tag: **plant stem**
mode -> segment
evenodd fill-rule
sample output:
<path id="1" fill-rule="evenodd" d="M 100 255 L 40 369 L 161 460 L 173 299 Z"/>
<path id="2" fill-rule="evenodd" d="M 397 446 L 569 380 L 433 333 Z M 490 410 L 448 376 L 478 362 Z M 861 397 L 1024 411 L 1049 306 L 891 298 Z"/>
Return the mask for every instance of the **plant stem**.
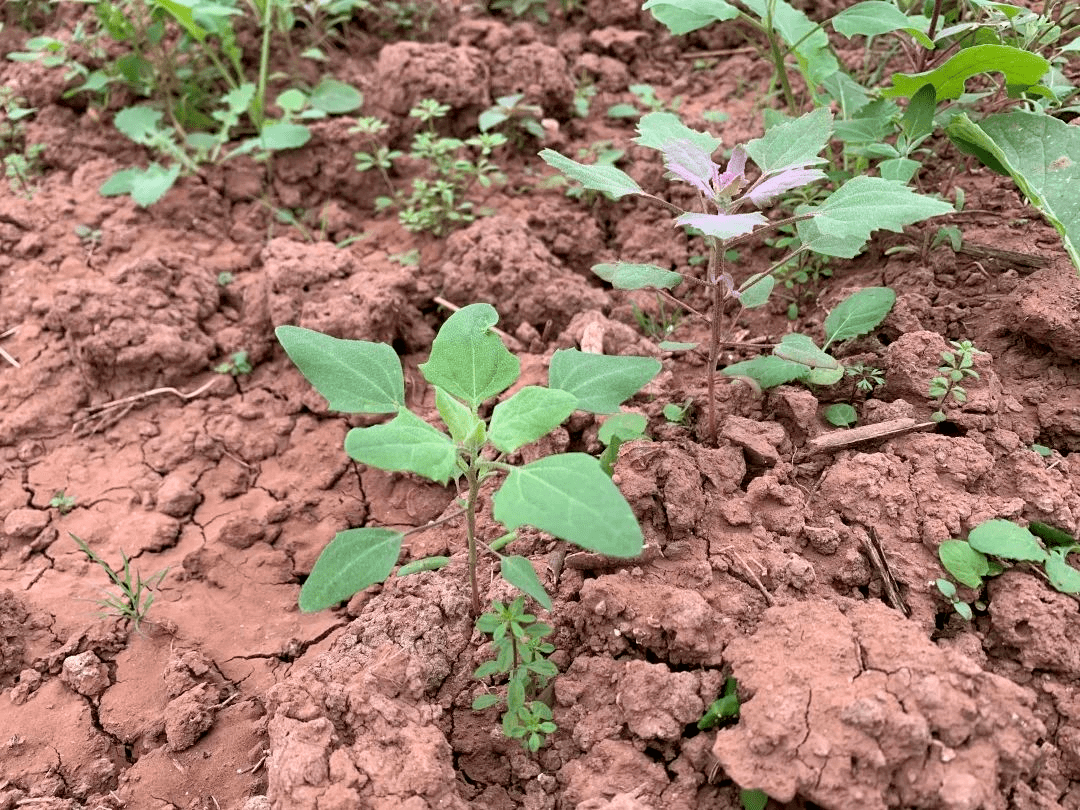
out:
<path id="1" fill-rule="evenodd" d="M 715 374 L 718 358 L 721 334 L 720 322 L 723 299 L 720 282 L 724 261 L 723 246 L 713 237 L 710 241 L 710 249 L 707 280 L 712 287 L 711 321 L 709 355 L 707 366 L 708 426 L 710 444 L 716 445 L 715 391 Z"/>
<path id="2" fill-rule="evenodd" d="M 476 529 L 476 505 L 478 500 L 480 479 L 476 458 L 470 460 L 466 475 L 469 488 L 468 498 L 466 506 L 467 528 L 468 566 L 471 591 L 471 611 L 474 619 L 480 615 L 480 604 L 476 572 L 477 560 Z"/>

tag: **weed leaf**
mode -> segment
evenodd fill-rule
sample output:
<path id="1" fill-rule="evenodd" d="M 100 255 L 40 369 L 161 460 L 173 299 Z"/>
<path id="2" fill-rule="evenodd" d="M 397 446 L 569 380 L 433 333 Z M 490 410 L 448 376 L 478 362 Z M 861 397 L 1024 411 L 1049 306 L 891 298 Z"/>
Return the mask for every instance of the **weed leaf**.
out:
<path id="1" fill-rule="evenodd" d="M 402 533 L 382 528 L 360 528 L 339 532 L 321 553 L 300 592 L 299 607 L 304 612 L 313 612 L 327 608 L 349 598 L 370 585 L 384 581 L 389 575 L 398 558 L 403 538 Z"/>
<path id="2" fill-rule="evenodd" d="M 347 413 L 396 413 L 405 403 L 404 380 L 400 359 L 389 344 L 335 338 L 309 329 L 285 325 L 274 330 L 276 337 L 290 358 L 304 376 L 328 402 L 330 409 Z"/>
<path id="3" fill-rule="evenodd" d="M 798 234 L 805 246 L 817 253 L 851 259 L 860 252 L 874 231 L 882 228 L 900 233 L 905 226 L 930 217 L 953 212 L 953 207 L 948 203 L 918 194 L 902 183 L 869 176 L 856 176 L 844 184 L 819 206 L 799 213 L 810 213 L 814 215 L 812 219 L 800 221 L 797 225 Z"/>
<path id="4" fill-rule="evenodd" d="M 812 368 L 819 368 L 833 370 L 841 367 L 841 363 L 816 346 L 811 338 L 800 333 L 788 333 L 781 338 L 781 343 L 774 348 L 774 356 Z"/>
<path id="5" fill-rule="evenodd" d="M 1026 528 L 1007 520 L 996 519 L 983 522 L 969 532 L 968 541 L 973 548 L 986 554 L 1010 560 L 1037 562 L 1044 562 L 1047 558 L 1047 553 L 1038 542 L 1037 538 Z"/>
<path id="6" fill-rule="evenodd" d="M 598 433 L 598 439 L 604 444 L 608 446 L 615 437 L 621 441 L 628 441 L 644 437 L 648 419 L 643 414 L 633 413 L 618 413 L 606 419 L 600 427 Z"/>
<path id="7" fill-rule="evenodd" d="M 892 75 L 893 87 L 880 90 L 882 97 L 912 97 L 926 84 L 933 85 L 938 101 L 958 99 L 965 91 L 966 81 L 973 76 L 991 72 L 1004 74 L 1007 87 L 1016 90 L 1023 90 L 1038 84 L 1050 67 L 1050 63 L 1042 56 L 1014 47 L 995 44 L 984 44 L 962 49 L 934 70 L 916 74 L 896 73 Z"/>
<path id="8" fill-rule="evenodd" d="M 990 569 L 989 562 L 984 554 L 973 548 L 968 542 L 960 540 L 946 540 L 939 545 L 938 556 L 945 568 L 953 578 L 962 584 L 974 589 L 981 588 L 983 577 L 989 575 Z"/>
<path id="9" fill-rule="evenodd" d="M 655 18 L 669 29 L 672 34 L 681 35 L 702 28 L 715 22 L 733 19 L 739 15 L 739 9 L 723 0 L 646 0 L 642 7 L 643 10 L 650 10 Z"/>
<path id="10" fill-rule="evenodd" d="M 1066 558 L 1069 551 L 1075 549 L 1055 549 L 1050 552 L 1045 564 L 1045 570 L 1052 586 L 1061 593 L 1074 594 L 1080 593 L 1080 571 L 1069 565 Z"/>
<path id="11" fill-rule="evenodd" d="M 877 36 L 899 30 L 904 31 L 916 39 L 926 48 L 932 50 L 934 46 L 933 42 L 925 33 L 930 21 L 924 16 L 920 15 L 907 16 L 892 3 L 881 0 L 865 0 L 846 9 L 833 17 L 831 22 L 835 31 L 848 39 L 858 35 L 865 36 Z"/>
<path id="12" fill-rule="evenodd" d="M 767 302 L 776 282 L 775 276 L 759 274 L 743 284 L 743 289 L 739 297 L 739 302 L 744 309 L 752 309 L 762 306 Z"/>
<path id="13" fill-rule="evenodd" d="M 524 557 L 515 555 L 501 558 L 501 573 L 504 579 L 512 585 L 534 599 L 547 610 L 552 610 L 552 602 L 542 585 L 530 561 Z"/>
<path id="14" fill-rule="evenodd" d="M 614 166 L 600 165 L 589 165 L 578 163 L 550 149 L 544 149 L 538 154 L 546 163 L 572 179 L 577 180 L 586 188 L 608 193 L 617 199 L 630 194 L 640 194 L 644 193 L 638 184 L 627 174 Z"/>
<path id="15" fill-rule="evenodd" d="M 685 213 L 676 218 L 676 224 L 689 227 L 696 228 L 706 235 L 725 240 L 749 233 L 757 226 L 768 224 L 768 220 L 760 211 L 742 214 L 721 214 Z"/>
<path id="16" fill-rule="evenodd" d="M 418 366 L 429 383 L 441 387 L 450 394 L 466 402 L 474 409 L 483 401 L 499 394 L 515 382 L 520 374 L 520 361 L 508 351 L 497 334 L 491 329 L 498 321 L 498 314 L 490 304 L 480 303 L 467 306 L 452 314 L 442 326 L 434 340 L 428 362 Z"/>
<path id="17" fill-rule="evenodd" d="M 643 548 L 643 536 L 633 512 L 613 482 L 602 470 L 597 459 L 582 453 L 569 453 L 543 458 L 512 470 L 493 499 L 494 518 L 511 529 L 527 524 L 589 550 L 615 557 L 635 557 Z"/>
<path id="18" fill-rule="evenodd" d="M 436 407 L 443 421 L 449 430 L 453 440 L 459 444 L 469 444 L 482 445 L 484 437 L 483 428 L 483 422 L 467 406 L 448 394 L 442 388 L 436 387 Z"/>
<path id="19" fill-rule="evenodd" d="M 826 145 L 832 130 L 832 116 L 827 107 L 819 107 L 797 119 L 770 127 L 763 137 L 749 141 L 744 148 L 764 174 L 772 174 L 788 169 L 826 163 L 819 155 Z"/>
<path id="20" fill-rule="evenodd" d="M 403 407 L 390 422 L 365 428 L 354 428 L 347 433 L 344 448 L 350 457 L 363 463 L 389 471 L 413 472 L 445 485 L 449 479 L 457 473 L 457 450 L 451 438 Z"/>
<path id="21" fill-rule="evenodd" d="M 689 156 L 696 156 L 696 161 L 699 165 L 694 173 L 699 179 L 708 182 L 712 167 L 705 166 L 703 161 L 707 161 L 711 164 L 711 155 L 721 144 L 721 140 L 713 135 L 693 129 L 685 125 L 677 115 L 669 112 L 653 112 L 642 116 L 637 125 L 639 135 L 633 140 L 640 145 L 667 152 L 675 144 L 681 141 L 690 143 L 697 151 L 690 150 Z M 681 155 L 686 153 L 685 148 L 679 151 Z"/>
<path id="22" fill-rule="evenodd" d="M 363 103 L 363 96 L 360 92 L 350 85 L 329 77 L 324 77 L 311 93 L 308 102 L 312 107 L 331 115 L 349 113 L 360 108 Z"/>
<path id="23" fill-rule="evenodd" d="M 681 274 L 650 264 L 634 264 L 621 262 L 598 264 L 593 266 L 592 271 L 602 279 L 609 282 L 616 289 L 631 290 L 647 288 L 672 289 L 684 280 Z"/>
<path id="24" fill-rule="evenodd" d="M 569 392 L 576 397 L 578 409 L 600 414 L 616 413 L 621 403 L 630 398 L 657 375 L 661 368 L 660 362 L 654 358 L 627 356 L 612 356 L 586 353 L 573 349 L 555 351 L 551 360 L 549 372 L 549 387 Z"/>
<path id="25" fill-rule="evenodd" d="M 564 421 L 577 408 L 577 398 L 572 394 L 562 390 L 532 386 L 527 386 L 518 391 L 509 399 L 496 405 L 493 410 L 487 437 L 495 447 L 505 453 L 509 453 L 544 436 Z"/>
<path id="26" fill-rule="evenodd" d="M 823 324 L 827 340 L 826 345 L 865 335 L 878 326 L 890 312 L 895 302 L 896 294 L 890 287 L 873 287 L 862 289 L 847 297 L 831 311 Z"/>
<path id="27" fill-rule="evenodd" d="M 777 356 L 760 356 L 755 358 L 730 365 L 723 369 L 722 373 L 729 376 L 745 376 L 755 381 L 763 388 L 770 388 L 797 380 L 806 373 L 807 367 L 801 363 L 789 361 Z"/>

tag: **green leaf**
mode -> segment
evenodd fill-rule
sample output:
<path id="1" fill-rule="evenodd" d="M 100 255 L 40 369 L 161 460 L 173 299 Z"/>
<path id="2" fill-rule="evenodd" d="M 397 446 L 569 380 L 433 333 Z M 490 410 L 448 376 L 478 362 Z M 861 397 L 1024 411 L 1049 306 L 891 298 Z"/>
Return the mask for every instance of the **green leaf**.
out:
<path id="1" fill-rule="evenodd" d="M 328 114 L 342 114 L 352 112 L 360 108 L 364 102 L 362 93 L 350 85 L 330 77 L 324 77 L 314 89 L 308 98 L 308 102 L 313 108 L 321 110 Z"/>
<path id="2" fill-rule="evenodd" d="M 1045 564 L 1045 571 L 1052 586 L 1061 593 L 1072 594 L 1080 593 L 1080 571 L 1068 564 L 1067 559 L 1068 552 L 1075 550 L 1075 546 L 1065 549 L 1055 549 L 1050 552 Z"/>
<path id="3" fill-rule="evenodd" d="M 873 287 L 860 290 L 847 297 L 831 311 L 823 324 L 827 340 L 826 345 L 865 335 L 878 326 L 886 317 L 895 303 L 896 293 L 889 287 Z"/>
<path id="4" fill-rule="evenodd" d="M 401 577 L 424 571 L 431 571 L 438 570 L 447 565 L 451 562 L 451 558 L 446 556 L 433 556 L 411 562 L 400 567 L 396 573 L 396 576 Z"/>
<path id="5" fill-rule="evenodd" d="M 1050 63 L 1041 56 L 1015 47 L 992 44 L 984 44 L 962 49 L 936 69 L 918 74 L 893 73 L 892 77 L 893 87 L 880 90 L 882 97 L 912 97 L 926 84 L 933 85 L 938 101 L 958 99 L 964 93 L 966 80 L 978 74 L 991 72 L 1002 73 L 1011 92 L 1019 92 L 1037 84 L 1050 67 Z"/>
<path id="6" fill-rule="evenodd" d="M 128 138 L 141 145 L 150 145 L 153 136 L 157 134 L 163 114 L 161 111 L 143 106 L 135 106 L 122 109 L 114 116 L 114 126 Z"/>
<path id="7" fill-rule="evenodd" d="M 276 151 L 298 148 L 303 146 L 307 143 L 311 136 L 310 130 L 305 125 L 281 121 L 270 121 L 265 123 L 257 139 L 258 144 L 263 150 Z"/>
<path id="8" fill-rule="evenodd" d="M 279 94 L 275 100 L 276 105 L 284 111 L 291 113 L 297 113 L 304 108 L 308 101 L 308 96 L 302 91 L 297 88 L 291 88 Z"/>
<path id="9" fill-rule="evenodd" d="M 589 550 L 615 557 L 634 557 L 641 553 L 644 539 L 633 512 L 613 482 L 602 470 L 597 459 L 583 453 L 566 453 L 542 458 L 527 465 L 512 470 L 493 499 L 494 518 L 511 529 L 524 525 L 529 525 Z"/>
<path id="10" fill-rule="evenodd" d="M 953 207 L 946 202 L 917 194 L 904 184 L 870 176 L 856 176 L 844 184 L 819 206 L 799 213 L 813 213 L 813 219 L 797 222 L 798 234 L 804 245 L 818 253 L 845 258 L 852 258 L 862 250 L 873 231 L 883 229 L 901 233 L 904 226 L 930 217 L 953 212 Z"/>
<path id="11" fill-rule="evenodd" d="M 946 540 L 938 546 L 938 557 L 947 571 L 959 582 L 971 588 L 977 589 L 981 587 L 983 578 L 989 574 L 989 564 L 985 555 L 971 546 L 968 542 L 960 540 Z M 954 588 L 952 596 L 956 594 Z"/>
<path id="12" fill-rule="evenodd" d="M 389 344 L 340 339 L 301 327 L 286 325 L 277 327 L 274 334 L 290 358 L 304 376 L 328 402 L 330 409 L 347 413 L 396 413 L 405 403 L 404 380 L 400 359 Z"/>
<path id="13" fill-rule="evenodd" d="M 592 267 L 592 271 L 602 279 L 612 284 L 615 289 L 631 290 L 649 288 L 672 289 L 684 280 L 681 274 L 650 264 L 635 264 L 618 261 L 614 263 L 597 264 Z"/>
<path id="14" fill-rule="evenodd" d="M 1041 562 L 1047 560 L 1047 554 L 1033 534 L 1026 528 L 1007 520 L 993 519 L 982 523 L 969 532 L 968 541 L 972 548 L 987 554 L 1010 560 Z"/>
<path id="15" fill-rule="evenodd" d="M 660 350 L 667 351 L 685 351 L 693 349 L 697 347 L 699 343 L 693 342 L 669 341 L 665 340 L 658 343 L 657 346 Z"/>
<path id="16" fill-rule="evenodd" d="M 1072 534 L 1061 529 L 1039 522 L 1032 522 L 1029 524 L 1028 528 L 1031 532 L 1051 545 L 1060 546 L 1071 546 L 1076 542 Z"/>
<path id="17" fill-rule="evenodd" d="M 693 129 L 685 125 L 677 115 L 669 112 L 651 112 L 641 117 L 637 125 L 639 136 L 633 140 L 640 145 L 659 150 L 665 149 L 668 144 L 680 140 L 689 141 L 711 155 L 721 144 L 721 140 L 713 135 Z"/>
<path id="18" fill-rule="evenodd" d="M 1061 234 L 1065 249 L 1075 266 L 1080 270 L 1080 196 L 1076 192 L 1080 179 L 1080 130 L 1048 115 L 1018 111 L 990 116 L 976 125 L 965 115 L 956 116 L 945 131 L 961 151 L 976 155 L 985 164 L 997 172 L 1010 175 L 1029 201 Z"/>
<path id="19" fill-rule="evenodd" d="M 839 118 L 844 119 L 851 118 L 868 104 L 871 99 L 867 89 L 854 80 L 845 71 L 838 71 L 821 83 L 829 96 L 839 105 Z"/>
<path id="20" fill-rule="evenodd" d="M 810 19 L 807 15 L 784 0 L 743 0 L 743 4 L 749 8 L 780 35 L 784 42 L 795 54 L 798 60 L 800 73 L 808 77 L 811 84 L 817 85 L 839 70 L 839 64 L 831 49 L 828 37 L 821 25 Z"/>
<path id="21" fill-rule="evenodd" d="M 600 427 L 598 433 L 598 438 L 604 445 L 610 445 L 612 439 L 617 438 L 621 441 L 628 441 L 643 437 L 647 426 L 647 420 L 644 415 L 636 413 L 617 413 L 606 419 Z"/>
<path id="22" fill-rule="evenodd" d="M 313 612 L 327 608 L 349 598 L 370 585 L 384 581 L 389 575 L 398 558 L 403 538 L 402 533 L 382 528 L 360 528 L 339 532 L 321 553 L 300 592 L 299 607 L 304 612 Z"/>
<path id="23" fill-rule="evenodd" d="M 193 10 L 190 5 L 172 0 L 153 0 L 154 5 L 168 12 L 185 31 L 190 36 L 198 42 L 203 42 L 209 32 L 195 21 Z"/>
<path id="24" fill-rule="evenodd" d="M 390 422 L 365 428 L 353 428 L 347 433 L 344 448 L 350 457 L 362 463 L 389 471 L 413 472 L 445 485 L 457 472 L 457 450 L 451 438 L 403 407 Z"/>
<path id="25" fill-rule="evenodd" d="M 651 11 L 655 19 L 667 27 L 672 34 L 677 35 L 685 34 L 716 22 L 734 19 L 739 15 L 738 9 L 724 0 L 646 0 L 641 9 Z"/>
<path id="26" fill-rule="evenodd" d="M 827 421 L 831 424 L 838 427 L 847 427 L 853 425 L 857 422 L 857 413 L 855 408 L 848 403 L 836 403 L 829 406 L 825 409 L 824 415 Z"/>
<path id="27" fill-rule="evenodd" d="M 474 410 L 485 400 L 497 395 L 511 386 L 520 375 L 520 362 L 506 347 L 492 328 L 498 321 L 498 314 L 490 304 L 479 303 L 467 306 L 452 314 L 443 325 L 434 341 L 428 362 L 418 366 L 425 377 L 431 384 L 444 388 L 447 392 L 469 404 Z"/>
<path id="28" fill-rule="evenodd" d="M 942 595 L 951 600 L 955 599 L 957 595 L 957 590 L 954 584 L 950 581 L 945 579 L 940 578 L 935 580 L 935 584 Z"/>
<path id="29" fill-rule="evenodd" d="M 771 275 L 760 275 L 751 279 L 742 285 L 743 289 L 740 294 L 739 302 L 744 309 L 752 309 L 762 306 L 766 303 L 775 285 L 776 278 Z"/>
<path id="30" fill-rule="evenodd" d="M 581 183 L 585 188 L 606 192 L 617 199 L 630 194 L 640 194 L 644 193 L 638 184 L 626 173 L 613 166 L 580 164 L 550 149 L 544 149 L 538 154 L 546 163 L 572 179 Z"/>
<path id="31" fill-rule="evenodd" d="M 501 558 L 500 567 L 503 578 L 512 585 L 531 597 L 546 609 L 550 611 L 552 607 L 552 603 L 529 560 L 521 556 L 508 556 Z"/>
<path id="32" fill-rule="evenodd" d="M 800 333 L 788 333 L 782 337 L 780 344 L 775 347 L 773 351 L 774 356 L 812 368 L 834 369 L 842 368 L 841 364 L 834 358 L 826 353 L 815 344 L 811 338 Z"/>
<path id="33" fill-rule="evenodd" d="M 661 363 L 654 358 L 630 356 L 613 356 L 585 353 L 575 349 L 557 350 L 551 358 L 549 373 L 549 387 L 569 392 L 577 398 L 577 409 L 605 415 L 616 412 L 620 404 L 634 395 L 657 375 L 661 368 Z"/>
<path id="34" fill-rule="evenodd" d="M 866 0 L 846 9 L 833 17 L 831 22 L 836 32 L 849 39 L 854 36 L 877 36 L 899 30 L 911 34 L 924 48 L 933 49 L 934 43 L 925 33 L 928 27 L 928 19 L 921 15 L 909 17 L 899 10 L 893 3 L 882 0 Z"/>
<path id="35" fill-rule="evenodd" d="M 471 708 L 475 711 L 480 711 L 497 705 L 500 701 L 499 695 L 495 694 L 481 694 L 474 698 Z"/>
<path id="36" fill-rule="evenodd" d="M 825 107 L 819 107 L 797 119 L 770 127 L 762 138 L 752 140 L 746 144 L 746 151 L 764 174 L 772 174 L 788 168 L 820 164 L 827 162 L 818 155 L 827 144 L 832 128 L 832 113 Z"/>
<path id="37" fill-rule="evenodd" d="M 921 168 L 922 164 L 918 161 L 907 158 L 893 158 L 882 161 L 878 164 L 878 170 L 881 177 L 886 180 L 895 181 L 906 185 L 910 183 L 917 171 Z"/>
<path id="38" fill-rule="evenodd" d="M 781 385 L 801 378 L 807 371 L 807 367 L 799 363 L 788 361 L 776 356 L 768 355 L 755 358 L 730 365 L 723 369 L 722 373 L 729 376 L 744 376 L 754 380 L 764 389 Z"/>
<path id="39" fill-rule="evenodd" d="M 132 168 L 119 171 L 110 177 L 99 189 L 99 193 L 105 196 L 129 194 L 140 207 L 147 207 L 157 202 L 174 184 L 180 173 L 180 165 L 176 164 L 166 169 L 156 162 L 151 164 L 145 169 Z"/>
<path id="40" fill-rule="evenodd" d="M 934 88 L 930 83 L 922 87 L 910 100 L 901 120 L 902 129 L 909 143 L 913 143 L 933 132 L 937 100 Z"/>
<path id="41" fill-rule="evenodd" d="M 578 406 L 576 397 L 566 391 L 536 386 L 527 386 L 516 392 L 513 396 L 494 407 L 488 432 L 488 439 L 496 448 L 505 453 L 509 453 L 544 436 L 563 422 Z"/>
<path id="42" fill-rule="evenodd" d="M 485 438 L 482 420 L 465 405 L 447 393 L 442 389 L 436 386 L 436 407 L 453 440 L 459 444 L 467 445 L 477 449 L 482 445 Z"/>
<path id="43" fill-rule="evenodd" d="M 765 810 L 769 801 L 769 796 L 763 790 L 757 789 L 742 789 L 740 792 L 740 804 L 744 810 Z"/>

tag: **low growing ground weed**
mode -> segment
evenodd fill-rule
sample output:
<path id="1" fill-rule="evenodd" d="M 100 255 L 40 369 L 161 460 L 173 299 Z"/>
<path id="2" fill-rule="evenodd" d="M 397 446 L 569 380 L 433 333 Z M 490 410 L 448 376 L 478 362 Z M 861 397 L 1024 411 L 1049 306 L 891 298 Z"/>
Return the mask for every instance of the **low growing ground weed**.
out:
<path id="1" fill-rule="evenodd" d="M 138 572 L 132 573 L 129 558 L 121 551 L 122 567 L 116 570 L 94 552 L 83 540 L 73 534 L 69 534 L 89 560 L 100 567 L 119 590 L 114 593 L 106 592 L 105 597 L 96 602 L 102 609 L 102 616 L 111 616 L 131 622 L 134 629 L 138 632 L 154 601 L 153 589 L 163 581 L 169 570 L 168 568 L 159 571 L 145 581 Z"/>
<path id="2" fill-rule="evenodd" d="M 968 378 L 979 379 L 979 374 L 973 367 L 975 355 L 984 353 L 974 347 L 971 341 L 950 341 L 953 350 L 940 352 L 942 362 L 938 369 L 939 374 L 931 379 L 929 386 L 929 396 L 935 400 L 936 409 L 931 416 L 932 421 L 940 422 L 946 419 L 944 405 L 949 399 L 958 404 L 967 403 L 967 390 L 959 383 Z"/>

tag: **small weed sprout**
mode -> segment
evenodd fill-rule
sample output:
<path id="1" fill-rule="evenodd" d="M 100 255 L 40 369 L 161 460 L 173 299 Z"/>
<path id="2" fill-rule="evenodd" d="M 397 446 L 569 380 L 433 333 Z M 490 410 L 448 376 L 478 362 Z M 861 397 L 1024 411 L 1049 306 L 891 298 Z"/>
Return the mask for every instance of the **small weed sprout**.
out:
<path id="1" fill-rule="evenodd" d="M 237 377 L 249 374 L 254 370 L 246 351 L 239 351 L 231 354 L 228 360 L 214 367 L 213 372 L 220 374 L 227 374 Z"/>
<path id="2" fill-rule="evenodd" d="M 121 551 L 122 565 L 119 570 L 113 568 L 90 548 L 85 542 L 75 535 L 69 534 L 89 560 L 100 567 L 119 590 L 115 593 L 106 592 L 105 598 L 95 601 L 102 609 L 102 616 L 111 616 L 131 622 L 134 629 L 138 632 L 154 601 L 153 589 L 160 585 L 170 568 L 159 571 L 145 581 L 137 571 L 133 577 L 129 558 Z"/>
<path id="3" fill-rule="evenodd" d="M 932 421 L 940 422 L 945 420 L 944 403 L 949 399 L 958 404 L 967 403 L 967 390 L 959 383 L 967 378 L 979 379 L 979 375 L 973 367 L 975 355 L 984 353 L 974 347 L 971 341 L 950 341 L 953 350 L 941 352 L 942 363 L 938 368 L 939 374 L 931 379 L 929 386 L 929 396 L 935 401 L 936 409 L 931 416 Z"/>
<path id="4" fill-rule="evenodd" d="M 525 598 L 519 595 L 509 606 L 494 600 L 491 611 L 480 616 L 474 625 L 480 633 L 491 636 L 495 658 L 482 664 L 474 673 L 474 678 L 483 679 L 492 676 L 506 676 L 506 699 L 496 694 L 481 694 L 474 699 L 472 708 L 479 711 L 505 702 L 502 724 L 503 733 L 510 739 L 518 739 L 527 751 L 534 753 L 543 745 L 548 735 L 557 731 L 550 707 L 540 696 L 547 685 L 558 674 L 557 667 L 544 657 L 554 651 L 556 647 L 542 640 L 553 632 L 552 626 L 537 621 L 535 615 L 525 612 Z"/>
<path id="5" fill-rule="evenodd" d="M 524 93 L 498 97 L 495 104 L 480 114 L 478 118 L 478 129 L 482 132 L 487 132 L 506 124 L 512 137 L 519 146 L 525 142 L 524 134 L 540 141 L 546 140 L 546 133 L 539 120 L 543 115 L 542 107 L 523 103 Z"/>
<path id="6" fill-rule="evenodd" d="M 228 271 L 222 271 L 217 274 L 216 283 L 221 287 L 227 287 L 235 281 L 235 275 Z"/>
<path id="7" fill-rule="evenodd" d="M 677 327 L 683 312 L 677 308 L 669 310 L 664 298 L 658 294 L 656 298 L 657 308 L 655 315 L 638 307 L 636 303 L 632 303 L 632 314 L 636 323 L 645 335 L 659 341 L 665 340 L 670 337 Z"/>
<path id="8" fill-rule="evenodd" d="M 61 515 L 65 515 L 71 512 L 74 508 L 76 504 L 76 500 L 75 496 L 66 494 L 65 490 L 62 489 L 54 493 L 49 502 L 49 506 L 57 509 Z"/>

